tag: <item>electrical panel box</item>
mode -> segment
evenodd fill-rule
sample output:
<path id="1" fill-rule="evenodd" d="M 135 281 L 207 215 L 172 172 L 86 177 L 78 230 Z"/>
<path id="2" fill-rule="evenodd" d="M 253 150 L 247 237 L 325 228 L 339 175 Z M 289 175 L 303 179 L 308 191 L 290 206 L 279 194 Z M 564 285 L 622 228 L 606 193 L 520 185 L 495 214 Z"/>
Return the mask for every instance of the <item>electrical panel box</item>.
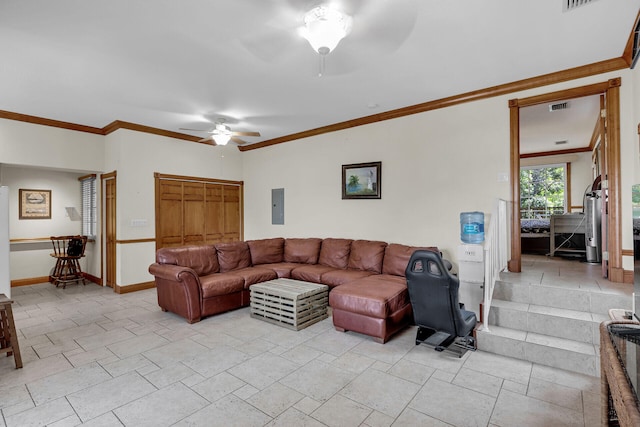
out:
<path id="1" fill-rule="evenodd" d="M 277 189 L 272 189 L 272 225 L 284 225 L 284 188 Z"/>

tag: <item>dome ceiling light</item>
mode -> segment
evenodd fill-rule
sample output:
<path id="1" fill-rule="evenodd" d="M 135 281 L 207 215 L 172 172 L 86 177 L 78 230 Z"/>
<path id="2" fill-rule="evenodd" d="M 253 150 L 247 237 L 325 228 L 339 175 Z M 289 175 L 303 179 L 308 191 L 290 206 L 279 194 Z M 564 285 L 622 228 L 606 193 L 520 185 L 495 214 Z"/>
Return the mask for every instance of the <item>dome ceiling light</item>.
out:
<path id="1" fill-rule="evenodd" d="M 305 14 L 304 19 L 304 26 L 300 28 L 300 34 L 309 42 L 311 46 L 319 55 L 319 77 L 324 73 L 324 60 L 327 55 L 334 50 L 340 41 L 351 32 L 352 18 L 348 15 L 327 6 L 318 6 Z"/>

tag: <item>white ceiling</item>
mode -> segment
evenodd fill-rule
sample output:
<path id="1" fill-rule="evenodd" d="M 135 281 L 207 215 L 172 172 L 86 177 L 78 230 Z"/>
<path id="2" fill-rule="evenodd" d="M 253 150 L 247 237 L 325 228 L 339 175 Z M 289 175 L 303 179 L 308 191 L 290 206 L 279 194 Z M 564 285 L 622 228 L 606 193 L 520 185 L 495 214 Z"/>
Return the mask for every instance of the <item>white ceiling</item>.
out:
<path id="1" fill-rule="evenodd" d="M 600 106 L 600 95 L 576 98 L 547 104 L 541 104 L 520 109 L 520 153 L 525 154 L 545 152 L 560 150 L 569 150 L 589 147 L 596 123 L 599 118 Z M 551 111 L 550 106 L 562 102 L 567 102 L 567 109 Z M 556 144 L 557 141 L 567 141 L 563 144 Z"/>
<path id="2" fill-rule="evenodd" d="M 563 13 L 563 0 L 345 0 L 333 2 L 353 17 L 353 30 L 326 59 L 325 76 L 317 77 L 318 57 L 297 31 L 304 13 L 320 2 L 303 0 L 0 0 L 0 109 L 96 127 L 120 120 L 175 131 L 182 127 L 211 129 L 216 118 L 225 117 L 233 130 L 259 131 L 263 136 L 246 140 L 257 142 L 378 113 L 621 56 L 640 7 L 640 0 L 599 0 Z"/>

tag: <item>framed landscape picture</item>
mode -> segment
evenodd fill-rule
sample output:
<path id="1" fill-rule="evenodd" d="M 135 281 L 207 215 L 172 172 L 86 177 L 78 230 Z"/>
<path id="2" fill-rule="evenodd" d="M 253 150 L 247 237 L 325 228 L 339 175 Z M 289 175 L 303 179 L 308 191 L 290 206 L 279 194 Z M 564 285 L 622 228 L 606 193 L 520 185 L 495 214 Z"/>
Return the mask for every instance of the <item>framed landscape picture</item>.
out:
<path id="1" fill-rule="evenodd" d="M 371 162 L 367 163 L 351 164 L 342 166 L 342 199 L 381 199 L 381 162 Z"/>
<path id="2" fill-rule="evenodd" d="M 19 189 L 19 219 L 51 219 L 51 190 Z"/>

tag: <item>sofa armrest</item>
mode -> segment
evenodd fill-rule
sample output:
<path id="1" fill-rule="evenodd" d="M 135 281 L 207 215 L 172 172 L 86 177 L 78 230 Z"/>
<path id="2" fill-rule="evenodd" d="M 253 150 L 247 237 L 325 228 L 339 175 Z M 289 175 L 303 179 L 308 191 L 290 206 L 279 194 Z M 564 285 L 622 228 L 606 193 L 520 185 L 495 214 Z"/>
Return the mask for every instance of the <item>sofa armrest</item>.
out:
<path id="1" fill-rule="evenodd" d="M 159 305 L 163 310 L 173 312 L 186 318 L 190 323 L 194 323 L 200 320 L 201 316 L 201 286 L 199 278 L 193 269 L 187 267 L 174 265 L 153 263 L 149 266 L 149 271 L 155 278 Z"/>
<path id="2" fill-rule="evenodd" d="M 185 277 L 181 277 L 183 273 L 192 275 L 199 281 L 198 277 L 194 270 L 188 267 L 170 264 L 164 264 L 154 263 L 149 266 L 149 272 L 157 278 L 165 279 L 166 280 L 181 281 L 186 279 Z"/>

